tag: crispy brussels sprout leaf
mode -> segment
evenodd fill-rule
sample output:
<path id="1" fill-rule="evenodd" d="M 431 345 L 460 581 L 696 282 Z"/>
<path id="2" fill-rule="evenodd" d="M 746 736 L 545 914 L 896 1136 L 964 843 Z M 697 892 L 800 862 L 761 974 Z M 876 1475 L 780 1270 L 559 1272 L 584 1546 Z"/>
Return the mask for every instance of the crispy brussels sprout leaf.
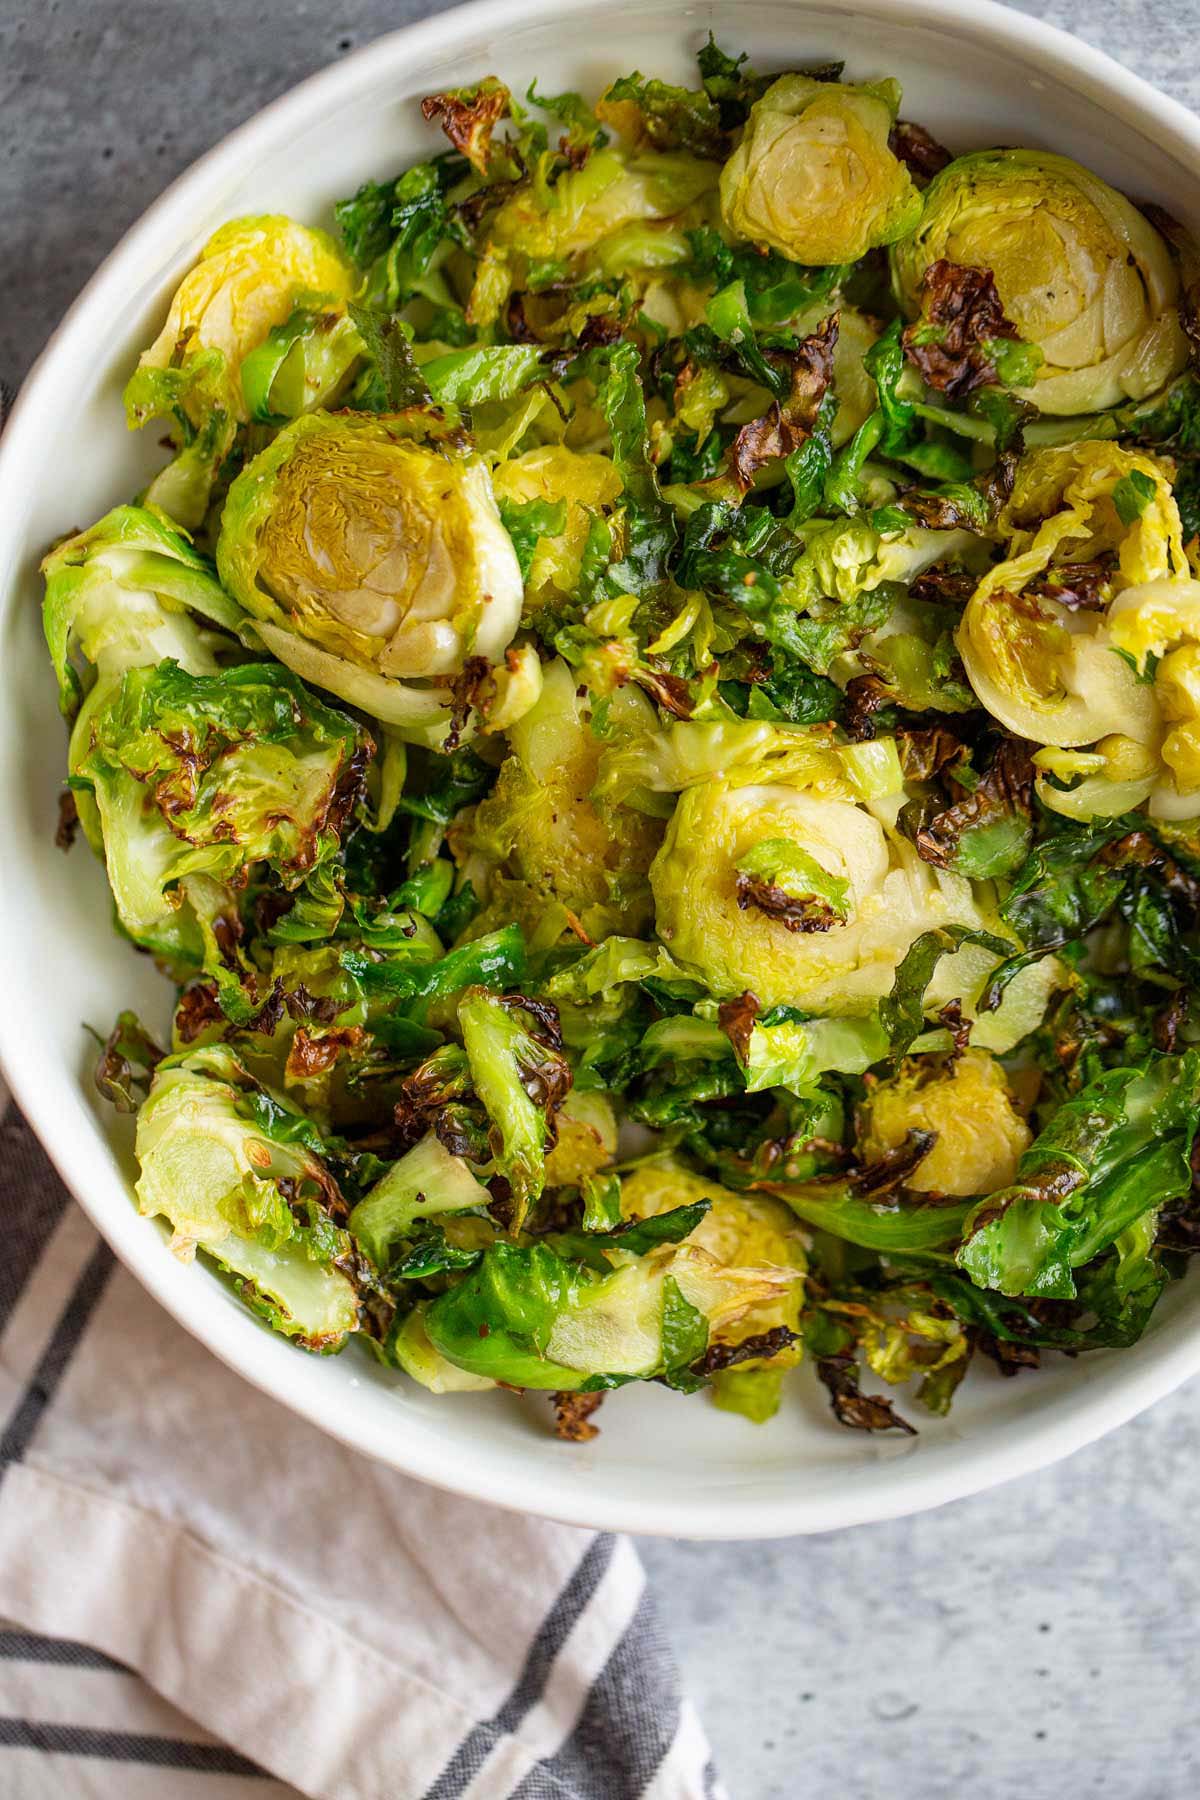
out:
<path id="1" fill-rule="evenodd" d="M 569 1090 L 572 1074 L 564 1056 L 557 1012 L 553 1005 L 516 996 L 496 996 L 474 989 L 459 1002 L 458 1017 L 474 1085 L 493 1125 L 498 1168 L 510 1184 L 513 1206 L 511 1228 L 514 1233 L 521 1228 L 530 1205 L 540 1197 L 545 1181 L 545 1151 L 553 1139 L 555 1116 Z"/>
<path id="2" fill-rule="evenodd" d="M 487 1206 L 491 1196 L 461 1157 L 451 1155 L 433 1133 L 429 1133 L 390 1169 L 352 1211 L 348 1229 L 380 1269 L 389 1269 L 398 1244 L 412 1235 L 418 1221 Z M 406 1268 L 406 1277 L 415 1272 Z"/>
<path id="3" fill-rule="evenodd" d="M 613 1387 L 629 1380 L 686 1375 L 713 1335 L 792 1278 L 775 1269 L 723 1267 L 704 1251 L 685 1245 L 636 1259 L 603 1274 L 559 1256 L 542 1243 L 524 1247 L 498 1243 L 459 1284 L 429 1305 L 423 1319 L 431 1344 L 456 1367 L 519 1387 L 567 1391 Z"/>
<path id="4" fill-rule="evenodd" d="M 142 507 L 119 507 L 89 529 L 58 544 L 40 566 L 46 585 L 42 617 L 46 639 L 59 684 L 60 708 L 73 719 L 87 687 L 119 678 L 126 670 L 170 659 L 194 674 L 215 674 L 221 655 L 238 654 L 240 649 L 211 628 L 237 631 L 240 616 L 186 536 L 160 514 Z"/>
<path id="5" fill-rule="evenodd" d="M 1014 1184 L 981 1200 L 968 1219 L 958 1262 L 978 1285 L 1010 1295 L 1073 1297 L 1077 1291 L 1073 1271 L 1094 1259 L 1141 1219 L 1190 1190 L 1190 1153 L 1196 1125 L 1196 1100 L 1200 1090 L 1200 1056 L 1190 1051 L 1180 1060 L 1154 1057 L 1141 1066 L 1107 1071 L 1062 1105 L 1020 1160 Z"/>

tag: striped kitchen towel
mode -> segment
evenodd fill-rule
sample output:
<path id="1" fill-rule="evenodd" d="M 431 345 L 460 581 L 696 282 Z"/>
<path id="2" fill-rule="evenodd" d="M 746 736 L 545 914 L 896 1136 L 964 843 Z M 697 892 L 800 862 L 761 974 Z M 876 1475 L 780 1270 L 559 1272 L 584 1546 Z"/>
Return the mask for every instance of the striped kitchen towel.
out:
<path id="1" fill-rule="evenodd" d="M 277 1800 L 298 1794 L 332 1800 L 709 1800 L 722 1794 L 702 1731 L 680 1689 L 636 1552 L 628 1540 L 502 1513 L 428 1489 L 350 1452 L 240 1381 L 170 1319 L 122 1268 L 63 1188 L 25 1122 L 12 1107 L 0 1123 L 0 1186 L 5 1252 L 0 1264 L 0 1748 L 0 1795 L 16 1800 Z"/>

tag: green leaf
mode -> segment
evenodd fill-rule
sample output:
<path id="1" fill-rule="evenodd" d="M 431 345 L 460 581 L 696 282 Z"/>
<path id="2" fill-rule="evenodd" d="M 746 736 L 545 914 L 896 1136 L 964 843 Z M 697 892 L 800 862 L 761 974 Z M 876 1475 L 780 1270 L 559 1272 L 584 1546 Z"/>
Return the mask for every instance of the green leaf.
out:
<path id="1" fill-rule="evenodd" d="M 898 391 L 905 364 L 902 336 L 903 322 L 897 318 L 864 355 L 863 367 L 875 382 L 879 409 L 885 426 L 878 440 L 885 455 L 893 456 L 906 446 L 914 431 L 916 416 L 912 403 L 901 398 Z"/>
<path id="2" fill-rule="evenodd" d="M 437 404 L 470 407 L 514 398 L 531 386 L 548 379 L 550 374 L 542 348 L 536 345 L 504 345 L 500 346 L 471 346 L 431 360 L 421 366 L 419 373 Z"/>
<path id="3" fill-rule="evenodd" d="M 687 1392 L 695 1391 L 703 1382 L 690 1374 L 690 1366 L 703 1356 L 708 1345 L 709 1333 L 708 1322 L 704 1314 L 686 1299 L 673 1276 L 664 1278 L 662 1293 L 662 1359 L 666 1384 Z"/>
<path id="4" fill-rule="evenodd" d="M 642 1255 L 662 1245 L 682 1242 L 694 1231 L 711 1210 L 711 1201 L 704 1199 L 633 1222 L 625 1221 L 609 1229 L 588 1228 L 586 1222 L 582 1231 L 554 1233 L 554 1242 L 563 1254 L 592 1259 L 598 1251 L 610 1250 Z"/>
<path id="5" fill-rule="evenodd" d="M 782 838 L 762 839 L 736 861 L 735 867 L 740 873 L 761 879 L 795 900 L 814 899 L 822 901 L 841 919 L 846 919 L 848 903 L 848 883 L 828 873 L 813 856 L 791 840 Z"/>
<path id="6" fill-rule="evenodd" d="M 555 501 L 536 499 L 523 502 L 503 498 L 498 502 L 501 519 L 511 540 L 519 562 L 523 579 L 527 580 L 539 540 L 544 537 L 551 538 L 559 536 L 565 531 L 567 519 L 567 503 L 565 499 Z"/>
<path id="7" fill-rule="evenodd" d="M 1069 1298 L 1076 1294 L 1074 1270 L 1089 1263 L 1147 1215 L 1191 1191 L 1190 1155 L 1196 1127 L 1196 1102 L 1200 1095 L 1200 1052 L 1192 1050 L 1181 1056 L 1152 1056 L 1139 1066 L 1107 1070 L 1062 1104 L 1020 1160 L 1013 1186 L 980 1200 L 967 1222 L 957 1261 L 977 1285 L 1012 1295 Z"/>
<path id="8" fill-rule="evenodd" d="M 536 106 L 567 127 L 568 145 L 573 149 L 601 149 L 608 143 L 609 139 L 592 110 L 578 93 L 568 91 L 558 95 L 544 95 L 537 93 L 536 81 L 531 83 L 526 95 L 528 103 Z"/>
<path id="9" fill-rule="evenodd" d="M 656 470 L 650 455 L 645 396 L 639 373 L 637 348 L 625 340 L 608 351 L 594 353 L 598 358 L 599 403 L 611 435 L 613 459 L 624 484 L 626 549 L 622 561 L 611 568 L 608 575 L 618 592 L 640 593 L 662 577 L 677 535 L 674 515 L 660 493 Z"/>
<path id="10" fill-rule="evenodd" d="M 792 490 L 793 502 L 786 522 L 795 531 L 822 507 L 833 461 L 831 430 L 839 405 L 832 385 L 821 400 L 812 432 L 801 446 L 787 455 L 784 464 Z"/>
<path id="11" fill-rule="evenodd" d="M 404 999 L 431 999 L 452 994 L 472 985 L 489 986 L 501 990 L 518 984 L 524 973 L 527 958 L 520 926 L 509 925 L 469 942 L 437 959 L 424 948 L 416 948 L 408 955 L 396 950 L 376 960 L 363 951 L 348 947 L 340 953 L 341 966 L 360 982 L 366 993 Z"/>
<path id="12" fill-rule="evenodd" d="M 409 331 L 399 315 L 350 303 L 348 310 L 356 328 L 381 377 L 388 410 L 398 411 L 429 406 L 433 398 L 428 385 L 413 356 Z"/>
<path id="13" fill-rule="evenodd" d="M 451 823 L 461 809 L 483 797 L 495 782 L 495 770 L 479 758 L 470 746 L 464 746 L 449 755 L 438 755 L 430 759 L 424 780 L 408 781 L 398 805 L 400 810 L 414 817 L 443 825 Z"/>
<path id="14" fill-rule="evenodd" d="M 582 1228 L 585 1233 L 605 1234 L 621 1223 L 621 1189 L 619 1176 L 609 1173 L 601 1173 L 584 1179 L 581 1189 L 584 1206 Z"/>
<path id="15" fill-rule="evenodd" d="M 385 252 L 392 237 L 391 223 L 394 201 L 394 183 L 382 184 L 368 180 L 353 197 L 336 202 L 334 212 L 348 253 L 359 267 L 366 267 Z"/>
<path id="16" fill-rule="evenodd" d="M 442 1232 L 432 1232 L 417 1241 L 387 1272 L 391 1281 L 426 1280 L 435 1275 L 460 1272 L 475 1267 L 483 1254 L 482 1249 L 469 1249 L 450 1244 Z"/>
<path id="17" fill-rule="evenodd" d="M 498 1140 L 496 1164 L 509 1183 L 513 1199 L 512 1233 L 519 1232 L 531 1204 L 539 1198 L 545 1184 L 545 1156 L 552 1118 L 571 1085 L 571 1072 L 565 1058 L 546 1036 L 534 1037 L 533 1015 L 526 1015 L 519 1003 L 507 1005 L 488 993 L 473 989 L 458 1005 L 458 1019 L 476 1093 L 485 1107 Z"/>
<path id="18" fill-rule="evenodd" d="M 657 150 L 683 150 L 700 157 L 723 160 L 728 153 L 729 143 L 719 112 L 707 92 L 685 89 L 636 73 L 615 80 L 605 92 L 604 103 L 624 103 L 634 106 L 640 116 L 642 134 Z"/>
<path id="19" fill-rule="evenodd" d="M 1122 524 L 1132 526 L 1154 498 L 1157 490 L 1153 479 L 1141 471 L 1135 469 L 1118 479 L 1112 490 L 1112 500 Z"/>

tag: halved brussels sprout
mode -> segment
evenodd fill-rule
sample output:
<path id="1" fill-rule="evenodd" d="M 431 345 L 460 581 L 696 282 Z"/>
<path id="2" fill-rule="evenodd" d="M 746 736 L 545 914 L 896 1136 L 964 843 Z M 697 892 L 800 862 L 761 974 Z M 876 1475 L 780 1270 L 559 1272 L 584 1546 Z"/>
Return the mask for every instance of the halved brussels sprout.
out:
<path id="1" fill-rule="evenodd" d="M 958 649 L 971 684 L 982 703 L 1008 729 L 1039 744 L 1066 747 L 1091 743 L 1114 732 L 1150 742 L 1160 721 L 1154 691 L 1116 651 L 1127 646 L 1114 635 L 1113 616 L 1129 615 L 1129 604 L 1121 594 L 1106 613 L 1074 610 L 1053 595 L 1055 566 L 1117 555 L 1112 585 L 1133 584 L 1133 591 L 1144 592 L 1146 583 L 1175 585 L 1188 571 L 1179 516 L 1166 466 L 1152 455 L 1099 441 L 1064 448 L 1035 450 L 1022 459 L 1011 496 L 996 527 L 1008 540 L 1008 557 L 988 571 L 968 603 L 957 634 Z M 1044 591 L 1027 592 L 1036 580 Z"/>
<path id="2" fill-rule="evenodd" d="M 795 1271 L 797 1285 L 792 1294 L 798 1301 L 798 1284 L 807 1264 L 803 1238 L 789 1209 L 768 1196 L 735 1192 L 669 1158 L 643 1163 L 621 1180 L 621 1213 L 628 1221 L 653 1217 L 707 1199 L 710 1208 L 687 1239 L 726 1265 L 770 1265 Z M 787 1304 L 786 1298 L 772 1304 Z"/>
<path id="3" fill-rule="evenodd" d="M 306 1122 L 277 1095 L 256 1082 L 227 1047 L 214 1046 L 160 1063 L 137 1121 L 136 1154 L 141 1170 L 135 1189 L 140 1212 L 164 1217 L 172 1227 L 172 1249 L 185 1260 L 202 1250 L 240 1280 L 242 1296 L 277 1329 L 312 1350 L 337 1350 L 360 1325 L 362 1314 L 355 1278 L 356 1258 L 348 1233 L 332 1220 L 344 1210 L 336 1184 L 324 1162 L 307 1145 Z"/>
<path id="4" fill-rule="evenodd" d="M 238 895 L 252 872 L 268 871 L 291 893 L 335 859 L 360 794 L 373 742 L 354 720 L 321 704 L 288 669 L 257 662 L 197 676 L 168 663 L 129 670 L 81 712 L 71 742 L 72 784 L 87 791 L 96 809 L 110 886 L 122 926 L 132 939 L 188 973 L 202 967 L 218 982 L 229 1017 L 255 1012 L 256 978 L 240 961 Z"/>
<path id="5" fill-rule="evenodd" d="M 713 1376 L 713 1399 L 721 1409 L 740 1412 L 760 1423 L 778 1410 L 783 1373 L 800 1361 L 799 1329 L 807 1260 L 805 1241 L 794 1214 L 780 1201 L 764 1195 L 737 1193 L 668 1159 L 642 1164 L 621 1182 L 621 1211 L 627 1219 L 645 1219 L 705 1200 L 710 1208 L 687 1239 L 725 1266 L 767 1268 L 791 1272 L 792 1280 L 747 1309 L 738 1322 L 737 1342 L 761 1338 L 770 1346 L 769 1332 L 783 1338 L 781 1347 L 744 1360 Z"/>
<path id="6" fill-rule="evenodd" d="M 718 166 L 685 153 L 642 151 L 629 155 L 611 148 L 594 151 L 580 168 L 566 171 L 553 186 L 552 204 L 547 205 L 537 183 L 519 185 L 494 214 L 484 255 L 480 260 L 468 307 L 468 319 L 478 327 L 492 324 L 508 296 L 516 274 L 531 261 L 567 261 L 578 258 L 603 261 L 605 241 L 636 224 L 652 225 L 656 221 L 701 224 L 706 202 L 718 183 Z"/>
<path id="7" fill-rule="evenodd" d="M 1052 598 L 1014 595 L 1004 590 L 977 593 L 967 605 L 957 636 L 957 646 L 972 689 L 990 713 L 1013 732 L 1038 744 L 1069 746 L 1087 744 L 1117 730 L 1136 736 L 1152 736 L 1157 721 L 1152 689 L 1141 683 L 1128 663 L 1117 655 L 1101 616 L 1073 612 Z"/>
<path id="8" fill-rule="evenodd" d="M 207 241 L 199 260 L 180 283 L 159 336 L 143 354 L 126 391 L 126 404 L 132 426 L 181 408 L 197 427 L 215 406 L 236 422 L 248 417 L 240 373 L 245 358 L 290 317 L 301 298 L 324 297 L 345 302 L 353 292 L 354 275 L 335 242 L 324 233 L 276 214 L 227 222 Z"/>
<path id="9" fill-rule="evenodd" d="M 905 1181 L 915 1191 L 965 1196 L 991 1192 L 1012 1183 L 1019 1158 L 1032 1140 L 1032 1132 L 1014 1107 L 1002 1067 L 986 1052 L 972 1048 L 946 1066 L 922 1057 L 912 1060 L 893 1078 L 870 1085 L 860 1121 L 860 1153 L 869 1164 L 902 1147 L 913 1130 L 936 1133 L 933 1145 Z"/>
<path id="10" fill-rule="evenodd" d="M 226 500 L 216 557 L 223 584 L 252 618 L 267 649 L 298 673 L 396 728 L 435 723 L 447 704 L 446 679 L 474 655 L 499 662 L 518 625 L 524 589 L 515 553 L 500 521 L 485 464 L 476 456 L 449 454 L 417 442 L 400 416 L 313 413 L 294 421 L 238 475 Z"/>
<path id="11" fill-rule="evenodd" d="M 763 1008 L 790 1004 L 832 1018 L 864 1017 L 891 991 L 898 966 L 917 938 L 941 924 L 959 924 L 997 936 L 1013 935 L 999 921 L 991 888 L 930 865 L 890 826 L 901 794 L 864 805 L 777 785 L 739 786 L 715 781 L 684 792 L 650 872 L 660 937 L 677 960 L 722 999 L 752 992 Z M 929 1017 L 952 999 L 959 1001 L 980 1046 L 1003 1053 L 1038 1024 L 1060 972 L 1051 958 L 1022 969 L 1008 985 L 998 1010 L 974 1016 L 999 954 L 983 946 L 967 944 L 938 960 L 924 999 Z M 846 915 L 840 922 L 833 913 L 797 920 L 789 895 L 748 888 L 739 866 L 756 845 L 783 838 L 798 846 L 838 884 Z"/>
<path id="12" fill-rule="evenodd" d="M 991 271 L 1006 314 L 1023 339 L 1041 349 L 1044 361 L 1031 388 L 1018 391 L 1046 413 L 1064 416 L 1099 410 L 1156 392 L 1187 363 L 1187 347 L 1178 316 L 1179 281 L 1170 252 L 1158 232 L 1132 204 L 1093 173 L 1068 158 L 1043 151 L 1018 149 L 975 152 L 956 159 L 929 183 L 918 228 L 891 252 L 897 298 L 911 317 L 918 315 L 921 283 L 926 270 L 939 260 Z"/>
<path id="13" fill-rule="evenodd" d="M 804 527 L 805 552 L 789 577 L 789 590 L 800 596 L 826 596 L 848 603 L 864 592 L 873 592 L 886 582 L 909 585 L 932 566 L 956 562 L 986 556 L 986 542 L 971 532 L 962 529 L 936 530 L 914 525 L 886 536 L 864 519 L 813 520 Z"/>
<path id="14" fill-rule="evenodd" d="M 898 112 L 899 87 L 891 81 L 855 86 L 791 74 L 773 83 L 751 109 L 742 141 L 722 170 L 720 185 L 722 215 L 729 230 L 739 237 L 776 250 L 801 264 L 824 265 L 855 261 L 876 246 L 889 244 L 913 230 L 921 215 L 922 200 L 905 167 L 888 149 L 888 136 Z"/>
<path id="15" fill-rule="evenodd" d="M 336 245 L 326 235 L 275 215 L 232 221 L 214 235 L 176 293 L 160 335 L 141 358 L 123 396 L 131 429 L 155 419 L 169 419 L 177 454 L 154 478 L 143 497 L 192 530 L 200 526 L 209 508 L 214 486 L 240 427 L 248 418 L 265 416 L 284 359 L 301 380 L 290 383 L 294 410 L 332 398 L 349 374 L 362 348 L 344 312 L 353 287 L 352 273 Z"/>
<path id="16" fill-rule="evenodd" d="M 677 959 L 699 972 L 713 993 L 724 998 L 751 990 L 764 1007 L 793 1002 L 812 1012 L 843 1016 L 867 1013 L 891 987 L 896 967 L 917 936 L 942 922 L 979 923 L 969 883 L 921 861 L 908 844 L 889 834 L 870 811 L 847 800 L 824 799 L 781 785 L 731 787 L 719 781 L 683 793 L 650 873 L 660 937 Z M 846 916 L 808 928 L 773 907 L 771 896 L 748 893 L 737 866 L 758 843 L 779 838 L 799 845 L 842 888 Z"/>
<path id="17" fill-rule="evenodd" d="M 428 1340 L 443 1357 L 463 1370 L 526 1388 L 572 1391 L 617 1385 L 621 1379 L 645 1379 L 686 1370 L 704 1351 L 712 1338 L 725 1339 L 750 1310 L 795 1284 L 796 1271 L 772 1266 L 726 1265 L 691 1243 L 625 1259 L 607 1275 L 560 1256 L 543 1243 L 521 1246 L 501 1243 L 486 1251 L 479 1265 L 426 1308 L 423 1319 Z"/>
<path id="18" fill-rule="evenodd" d="M 186 535 L 173 527 L 162 515 L 142 507 L 118 507 L 88 529 L 58 544 L 40 566 L 47 585 L 43 608 L 43 628 L 59 684 L 60 707 L 67 716 L 74 715 L 86 686 L 118 677 L 127 670 L 170 660 L 194 674 L 215 674 L 218 650 L 239 647 L 207 628 L 215 624 L 236 631 L 240 616 Z"/>

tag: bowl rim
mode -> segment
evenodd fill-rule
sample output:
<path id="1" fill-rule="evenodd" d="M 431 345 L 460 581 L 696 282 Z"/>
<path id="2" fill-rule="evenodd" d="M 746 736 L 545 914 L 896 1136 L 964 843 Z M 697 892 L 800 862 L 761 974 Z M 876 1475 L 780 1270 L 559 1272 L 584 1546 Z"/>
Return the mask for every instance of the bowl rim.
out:
<path id="1" fill-rule="evenodd" d="M 1046 1466 L 1124 1423 L 1200 1370 L 1200 1324 L 1105 1370 L 1104 1378 L 1040 1413 L 1008 1420 L 971 1445 L 874 1467 L 870 1482 L 847 1481 L 842 1491 L 753 1497 L 736 1486 L 686 1500 L 646 1490 L 633 1497 L 603 1496 L 603 1483 L 548 1482 L 544 1466 L 509 1474 L 504 1492 L 496 1492 L 481 1455 L 462 1432 L 420 1447 L 401 1430 L 372 1429 L 362 1411 L 331 1409 L 320 1385 L 307 1380 L 308 1362 L 234 1309 L 214 1305 L 207 1283 L 167 1281 L 159 1241 L 131 1207 L 124 1220 L 94 1190 L 94 1148 L 83 1133 L 64 1136 L 52 1088 L 38 1085 L 22 1054 L 25 1026 L 0 1007 L 0 1073 L 69 1190 L 126 1266 L 177 1322 L 244 1379 L 347 1446 L 431 1485 L 511 1510 L 534 1513 L 581 1526 L 701 1539 L 782 1537 L 893 1518 L 950 1502 Z M 22 547 L 24 516 L 19 500 L 45 459 L 38 443 L 42 418 L 53 416 L 72 356 L 103 338 L 104 322 L 138 262 L 194 235 L 194 220 L 253 155 L 299 139 L 307 120 L 344 105 L 391 67 L 401 71 L 431 63 L 471 35 L 615 9 L 623 0 L 474 0 L 374 39 L 292 87 L 242 123 L 179 175 L 124 233 L 55 328 L 22 384 L 0 440 L 0 496 L 17 495 L 16 505 L 0 499 L 0 551 Z M 1200 173 L 1200 118 L 1104 53 L 1051 24 L 986 0 L 794 0 L 796 14 L 812 12 L 930 27 L 1036 62 L 1046 77 L 1123 117 Z M 717 24 L 717 7 L 681 8 L 681 24 Z M 10 579 L 0 597 L 0 619 L 7 619 L 17 584 Z M 0 930 L 0 970 L 9 955 L 9 935 Z"/>

